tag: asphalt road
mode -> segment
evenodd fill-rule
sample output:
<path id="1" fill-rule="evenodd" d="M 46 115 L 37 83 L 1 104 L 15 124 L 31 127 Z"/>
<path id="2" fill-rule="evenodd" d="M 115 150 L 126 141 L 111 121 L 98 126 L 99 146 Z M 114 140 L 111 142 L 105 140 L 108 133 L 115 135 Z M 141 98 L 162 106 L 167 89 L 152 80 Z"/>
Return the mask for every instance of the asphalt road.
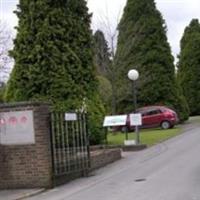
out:
<path id="1" fill-rule="evenodd" d="M 186 126 L 185 133 L 167 141 L 145 150 L 139 152 L 125 153 L 123 159 L 95 172 L 91 177 L 78 179 L 60 187 L 53 189 L 34 197 L 27 199 L 32 200 L 200 200 L 200 123 L 196 123 Z"/>

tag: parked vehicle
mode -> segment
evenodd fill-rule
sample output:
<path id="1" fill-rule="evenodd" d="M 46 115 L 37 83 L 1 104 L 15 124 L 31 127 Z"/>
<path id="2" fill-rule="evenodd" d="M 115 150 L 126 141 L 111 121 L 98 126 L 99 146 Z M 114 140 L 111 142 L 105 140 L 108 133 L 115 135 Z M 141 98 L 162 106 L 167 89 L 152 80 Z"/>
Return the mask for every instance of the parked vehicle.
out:
<path id="1" fill-rule="evenodd" d="M 173 128 L 175 124 L 177 124 L 179 120 L 177 115 L 176 112 L 169 108 L 165 106 L 146 106 L 148 107 L 144 107 L 137 109 L 136 113 L 141 113 L 142 117 L 142 126 L 139 128 L 150 128 L 161 127 L 162 129 L 166 129 Z M 126 126 L 115 127 L 114 130 L 123 131 L 123 132 L 128 131 L 134 131 L 135 127 L 130 125 L 130 119 L 129 114 L 128 114 Z"/>

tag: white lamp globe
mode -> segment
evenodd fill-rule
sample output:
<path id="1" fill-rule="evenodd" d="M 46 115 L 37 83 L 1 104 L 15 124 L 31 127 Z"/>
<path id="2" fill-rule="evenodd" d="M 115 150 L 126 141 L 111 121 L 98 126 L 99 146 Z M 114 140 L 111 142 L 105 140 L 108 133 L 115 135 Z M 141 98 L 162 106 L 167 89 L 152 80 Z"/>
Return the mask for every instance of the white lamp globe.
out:
<path id="1" fill-rule="evenodd" d="M 133 69 L 131 70 L 129 70 L 128 74 L 128 78 L 133 81 L 137 80 L 139 78 L 139 74 L 137 70 Z"/>

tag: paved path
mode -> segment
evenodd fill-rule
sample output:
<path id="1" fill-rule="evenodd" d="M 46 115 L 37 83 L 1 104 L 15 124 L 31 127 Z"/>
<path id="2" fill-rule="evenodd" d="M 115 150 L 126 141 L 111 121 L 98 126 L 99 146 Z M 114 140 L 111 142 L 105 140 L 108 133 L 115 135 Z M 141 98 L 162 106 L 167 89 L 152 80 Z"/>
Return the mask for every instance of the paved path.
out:
<path id="1" fill-rule="evenodd" d="M 0 190 L 0 200 L 20 200 L 26 197 L 38 194 L 44 191 L 44 189 L 20 189 L 16 190 Z"/>
<path id="2" fill-rule="evenodd" d="M 26 198 L 29 200 L 200 200 L 200 125 L 197 123 L 192 125 L 187 125 L 185 133 L 148 149 L 139 152 L 125 153 L 123 159 L 97 171 L 91 177 L 78 179 L 60 187 L 53 189 L 31 198 Z"/>

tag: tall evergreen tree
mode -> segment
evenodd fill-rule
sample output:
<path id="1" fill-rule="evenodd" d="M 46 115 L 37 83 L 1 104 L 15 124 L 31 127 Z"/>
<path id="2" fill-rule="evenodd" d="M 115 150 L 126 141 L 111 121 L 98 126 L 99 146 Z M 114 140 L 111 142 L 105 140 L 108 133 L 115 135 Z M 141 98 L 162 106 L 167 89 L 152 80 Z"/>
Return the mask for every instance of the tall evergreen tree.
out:
<path id="1" fill-rule="evenodd" d="M 181 50 L 179 58 L 178 69 L 178 79 L 183 88 L 183 92 L 188 102 L 191 114 L 192 115 L 199 115 L 200 113 L 200 100 L 199 102 L 200 96 L 200 25 L 198 19 L 193 19 L 190 23 L 188 27 L 186 27 L 183 36 L 181 40 Z"/>
<path id="2" fill-rule="evenodd" d="M 97 81 L 95 77 L 95 70 L 93 62 L 92 39 L 92 32 L 90 29 L 90 17 L 85 0 L 64 0 L 60 1 L 50 0 L 39 0 L 35 1 L 27 0 L 20 0 L 16 13 L 19 19 L 18 33 L 14 43 L 15 47 L 11 53 L 15 60 L 15 64 L 6 92 L 6 99 L 9 101 L 41 100 L 50 101 L 54 106 L 54 110 L 69 110 L 81 108 L 83 103 L 87 103 L 90 114 L 91 131 L 95 129 L 95 134 L 100 134 L 97 126 L 101 126 L 103 108 L 101 104 L 97 92 L 96 94 Z M 101 116 L 94 117 L 97 113 Z M 91 111 L 95 108 L 95 112 Z"/>
<path id="3" fill-rule="evenodd" d="M 173 59 L 170 48 L 166 35 L 166 26 L 161 14 L 156 8 L 154 0 L 128 0 L 124 10 L 124 13 L 119 25 L 119 32 L 116 56 L 114 61 L 117 75 L 116 80 L 118 90 L 117 99 L 117 105 L 119 112 L 126 110 L 129 111 L 133 110 L 132 97 L 132 91 L 130 82 L 127 77 L 127 74 L 130 69 L 134 68 L 138 70 L 140 75 L 138 83 L 138 101 L 140 106 L 154 104 L 164 104 L 174 108 L 179 112 L 181 119 L 186 119 L 188 116 L 186 103 L 183 96 L 181 95 L 176 82 L 175 73 L 175 68 L 173 63 Z"/>
<path id="4" fill-rule="evenodd" d="M 30 1 L 21 0 L 18 11 L 16 12 L 19 18 L 19 23 L 18 34 L 15 43 L 15 47 L 12 53 L 16 63 L 13 71 L 7 92 L 7 99 L 18 101 L 20 100 L 35 99 L 46 99 L 50 100 L 54 103 L 60 101 L 58 100 L 70 99 L 74 102 L 83 98 L 90 89 L 91 85 L 95 85 L 94 75 L 91 63 L 92 61 L 92 57 L 91 46 L 89 42 L 91 38 L 90 35 L 91 33 L 85 30 L 89 27 L 90 15 L 83 15 L 84 6 L 77 2 L 67 1 L 58 2 L 45 0 L 34 1 Z M 79 15 L 83 16 L 82 21 L 81 19 Z M 79 50 L 85 48 L 85 51 Z M 88 84 L 89 80 L 92 84 Z M 72 106 L 70 102 L 69 106 Z M 44 9 L 39 9 L 41 7 Z"/>
<path id="5" fill-rule="evenodd" d="M 115 73 L 113 65 L 114 49 L 113 44 L 110 50 L 107 43 L 107 42 L 102 31 L 98 30 L 97 30 L 94 35 L 94 39 L 95 63 L 97 67 L 97 71 L 99 76 L 100 84 L 101 89 L 100 87 L 101 95 L 102 93 L 105 101 L 106 101 L 107 109 L 109 113 L 116 114 L 116 97 L 115 93 L 116 93 L 115 83 Z M 113 43 L 113 36 L 110 41 L 112 45 Z M 106 96 L 104 96 L 105 93 Z"/>
<path id="6" fill-rule="evenodd" d="M 97 30 L 94 35 L 94 44 L 95 58 L 95 62 L 97 69 L 98 74 L 104 76 L 104 77 L 108 77 L 108 75 L 110 72 L 110 67 L 111 63 L 109 49 L 107 42 L 102 31 L 101 30 Z"/>
<path id="7" fill-rule="evenodd" d="M 99 92 L 106 109 L 107 113 L 110 113 L 111 111 L 111 104 L 112 88 L 111 81 L 110 83 L 111 65 L 110 54 L 108 45 L 103 33 L 101 30 L 97 30 L 94 35 L 94 57 L 95 65 L 97 70 L 97 74 L 99 82 Z"/>

